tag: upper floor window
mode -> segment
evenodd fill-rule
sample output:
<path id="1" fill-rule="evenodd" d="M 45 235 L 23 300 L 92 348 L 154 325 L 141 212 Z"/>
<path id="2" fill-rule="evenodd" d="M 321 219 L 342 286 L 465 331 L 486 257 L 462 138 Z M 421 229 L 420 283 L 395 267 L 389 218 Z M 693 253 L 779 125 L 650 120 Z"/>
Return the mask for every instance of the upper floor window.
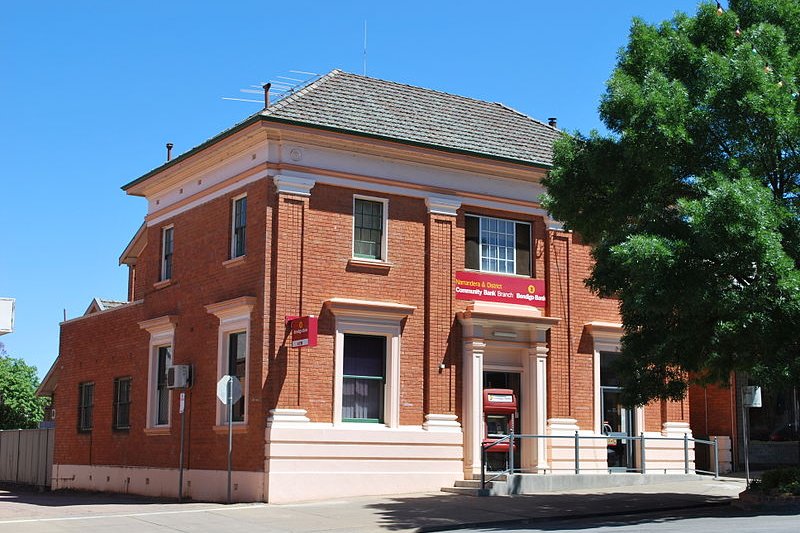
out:
<path id="1" fill-rule="evenodd" d="M 172 278 L 173 238 L 173 225 L 162 229 L 161 280 L 168 280 Z"/>
<path id="2" fill-rule="evenodd" d="M 531 266 L 531 227 L 529 223 L 484 216 L 466 215 L 465 220 L 466 247 L 465 268 L 489 272 L 530 276 L 532 271 Z"/>
<path id="3" fill-rule="evenodd" d="M 354 197 L 354 225 L 353 256 L 357 258 L 386 261 L 387 249 L 386 233 L 387 219 L 387 200 L 362 197 Z"/>
<path id="4" fill-rule="evenodd" d="M 94 383 L 81 383 L 79 386 L 79 416 L 78 427 L 79 431 L 90 431 L 93 426 L 93 413 L 94 391 Z"/>
<path id="5" fill-rule="evenodd" d="M 131 381 L 131 377 L 116 378 L 114 382 L 113 429 L 128 429 L 130 425 Z"/>
<path id="6" fill-rule="evenodd" d="M 240 257 L 246 255 L 246 226 L 247 196 L 242 196 L 233 200 L 232 219 L 231 248 L 231 258 Z"/>

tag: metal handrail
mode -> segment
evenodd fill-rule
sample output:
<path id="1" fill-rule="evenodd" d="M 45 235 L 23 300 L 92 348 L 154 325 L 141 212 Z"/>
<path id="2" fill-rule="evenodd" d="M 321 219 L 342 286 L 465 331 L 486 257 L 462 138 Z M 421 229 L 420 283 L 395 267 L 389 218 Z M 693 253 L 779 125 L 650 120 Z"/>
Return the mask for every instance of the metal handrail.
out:
<path id="1" fill-rule="evenodd" d="M 640 468 L 631 468 L 626 470 L 646 474 L 646 440 L 671 441 L 682 441 L 684 445 L 684 473 L 707 474 L 713 474 L 715 479 L 719 479 L 719 446 L 717 436 L 710 440 L 691 438 L 686 434 L 682 437 L 646 437 L 643 432 L 639 436 L 629 435 L 612 436 L 604 435 L 580 435 L 578 430 L 574 435 L 535 435 L 517 434 L 511 433 L 489 443 L 481 443 L 481 489 L 485 490 L 487 483 L 505 475 L 514 474 L 514 447 L 517 439 L 574 439 L 574 469 L 568 469 L 576 474 L 580 474 L 582 470 L 611 472 L 610 468 L 594 469 L 581 468 L 580 463 L 580 440 L 600 439 L 605 440 L 612 439 L 629 442 L 640 442 Z M 713 450 L 713 458 L 714 472 L 689 467 L 689 443 L 709 445 Z M 506 469 L 497 472 L 487 480 L 486 472 L 487 460 L 486 454 L 489 450 L 504 442 L 509 442 L 507 465 Z M 552 467 L 549 471 L 556 471 Z"/>

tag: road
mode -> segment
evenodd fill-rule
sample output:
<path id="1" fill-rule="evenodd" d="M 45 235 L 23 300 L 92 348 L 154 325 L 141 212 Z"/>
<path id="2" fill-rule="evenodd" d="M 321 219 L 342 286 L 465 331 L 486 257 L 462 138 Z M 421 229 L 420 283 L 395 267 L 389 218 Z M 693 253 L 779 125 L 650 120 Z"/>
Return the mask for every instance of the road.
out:
<path id="1" fill-rule="evenodd" d="M 797 533 L 800 529 L 800 507 L 768 511 L 748 512 L 727 506 L 715 507 L 657 514 L 643 514 L 598 518 L 571 520 L 555 520 L 523 525 L 503 525 L 474 529 L 455 529 L 450 531 L 462 533 L 497 533 L 506 531 L 515 533 L 536 532 L 566 532 L 589 531 L 601 533 L 655 532 L 664 533 L 684 533 L 691 532 L 714 533 L 781 533 L 786 532 Z"/>

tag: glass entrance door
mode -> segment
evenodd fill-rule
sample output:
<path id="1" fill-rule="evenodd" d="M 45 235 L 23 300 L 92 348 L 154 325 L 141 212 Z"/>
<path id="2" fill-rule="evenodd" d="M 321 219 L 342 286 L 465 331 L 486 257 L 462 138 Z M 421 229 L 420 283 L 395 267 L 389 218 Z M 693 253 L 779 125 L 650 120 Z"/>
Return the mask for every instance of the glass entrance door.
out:
<path id="1" fill-rule="evenodd" d="M 623 438 L 636 435 L 634 410 L 624 405 L 621 401 L 622 389 L 619 385 L 619 381 L 611 365 L 618 356 L 618 353 L 610 352 L 600 352 L 600 369 L 602 432 L 608 436 L 607 445 L 608 466 L 610 470 L 626 470 L 635 468 L 635 447 L 633 442 Z"/>

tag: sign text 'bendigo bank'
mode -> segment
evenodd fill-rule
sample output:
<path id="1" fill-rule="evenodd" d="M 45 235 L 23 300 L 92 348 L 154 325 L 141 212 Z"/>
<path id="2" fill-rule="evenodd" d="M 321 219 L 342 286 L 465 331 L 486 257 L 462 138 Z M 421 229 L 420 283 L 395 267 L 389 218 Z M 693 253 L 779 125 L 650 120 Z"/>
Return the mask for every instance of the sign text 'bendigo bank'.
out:
<path id="1" fill-rule="evenodd" d="M 545 284 L 544 280 L 537 280 L 528 278 L 485 274 L 477 272 L 459 271 L 455 275 L 456 287 L 456 298 L 463 300 L 475 300 L 543 307 L 546 305 Z"/>

